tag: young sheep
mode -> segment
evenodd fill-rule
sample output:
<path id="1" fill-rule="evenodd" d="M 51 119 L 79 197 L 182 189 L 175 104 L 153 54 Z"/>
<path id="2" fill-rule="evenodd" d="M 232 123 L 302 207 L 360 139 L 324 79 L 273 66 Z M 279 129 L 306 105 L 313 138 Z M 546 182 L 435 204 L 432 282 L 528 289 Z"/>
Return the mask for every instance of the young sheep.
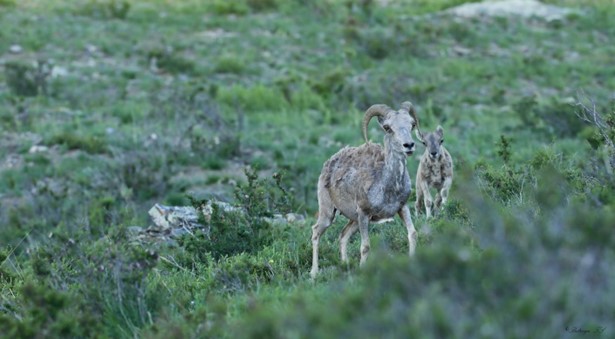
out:
<path id="1" fill-rule="evenodd" d="M 417 235 L 406 203 L 411 191 L 411 181 L 407 171 L 406 158 L 414 152 L 415 148 L 412 131 L 418 124 L 414 108 L 410 102 L 404 102 L 400 110 L 396 111 L 385 105 L 374 105 L 367 110 L 364 116 L 362 125 L 363 135 L 366 143 L 358 147 L 345 147 L 330 158 L 324 165 L 318 181 L 318 195 L 319 211 L 317 223 L 312 227 L 313 231 L 312 236 L 313 258 L 311 273 L 312 279 L 318 274 L 318 247 L 320 237 L 332 223 L 338 211 L 349 219 L 339 237 L 342 262 L 348 262 L 347 245 L 350 238 L 359 229 L 361 237 L 361 265 L 366 261 L 369 250 L 368 224 L 390 218 L 396 214 L 400 216 L 408 232 L 409 248 L 410 256 L 414 253 Z M 376 117 L 385 134 L 384 147 L 367 141 L 367 126 L 372 117 Z"/>
<path id="2" fill-rule="evenodd" d="M 449 153 L 442 144 L 444 140 L 442 127 L 438 126 L 435 132 L 429 133 L 423 135 L 419 130 L 415 131 L 417 137 L 421 143 L 427 147 L 421 158 L 417 172 L 416 183 L 416 200 L 415 207 L 417 217 L 422 203 L 425 207 L 427 219 L 431 217 L 432 203 L 432 198 L 429 190 L 432 187 L 437 190 L 434 212 L 446 203 L 453 178 L 453 160 Z"/>

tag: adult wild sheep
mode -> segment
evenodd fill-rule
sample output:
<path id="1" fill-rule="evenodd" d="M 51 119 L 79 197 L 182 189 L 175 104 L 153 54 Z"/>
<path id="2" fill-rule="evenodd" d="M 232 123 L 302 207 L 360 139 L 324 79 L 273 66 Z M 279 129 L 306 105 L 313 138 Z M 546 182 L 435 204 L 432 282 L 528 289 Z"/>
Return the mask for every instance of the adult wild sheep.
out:
<path id="1" fill-rule="evenodd" d="M 338 211 L 349 219 L 339 236 L 342 262 L 348 262 L 347 245 L 350 238 L 359 229 L 361 237 L 361 265 L 366 261 L 370 247 L 369 243 L 368 228 L 369 222 L 378 222 L 399 214 L 408 232 L 409 250 L 411 256 L 415 251 L 417 235 L 411 218 L 411 214 L 406 204 L 411 191 L 411 180 L 407 171 L 406 158 L 414 152 L 415 148 L 412 131 L 418 124 L 415 110 L 411 102 L 404 102 L 399 110 L 395 111 L 386 105 L 381 104 L 371 106 L 366 112 L 363 119 L 362 128 L 365 144 L 357 147 L 346 147 L 342 149 L 325 162 L 318 181 L 318 197 L 319 209 L 318 220 L 312 228 L 312 238 L 313 257 L 311 273 L 312 279 L 318 274 L 318 249 L 320 237 L 332 223 Z M 367 127 L 372 117 L 376 117 L 385 134 L 383 146 L 369 142 L 367 136 Z"/>
<path id="2" fill-rule="evenodd" d="M 446 204 L 453 177 L 453 161 L 451 156 L 443 145 L 444 139 L 443 128 L 439 125 L 435 132 L 429 133 L 424 135 L 419 131 L 415 131 L 417 137 L 421 143 L 427 147 L 421 158 L 417 172 L 416 183 L 416 199 L 415 208 L 417 217 L 422 203 L 426 211 L 426 217 L 430 218 L 432 214 L 432 198 L 430 192 L 431 186 L 437 190 L 434 213 L 444 205 Z"/>

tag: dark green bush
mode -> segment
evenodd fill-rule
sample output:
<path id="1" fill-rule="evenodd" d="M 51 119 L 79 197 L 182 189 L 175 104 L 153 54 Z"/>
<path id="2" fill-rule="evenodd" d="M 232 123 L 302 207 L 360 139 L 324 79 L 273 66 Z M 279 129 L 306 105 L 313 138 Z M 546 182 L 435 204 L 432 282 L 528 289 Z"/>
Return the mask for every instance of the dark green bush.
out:
<path id="1" fill-rule="evenodd" d="M 237 187 L 235 194 L 237 200 L 242 208 L 243 212 L 222 212 L 217 205 L 213 204 L 213 212 L 209 221 L 201 220 L 203 224 L 209 225 L 209 232 L 200 232 L 193 236 L 187 235 L 179 239 L 179 245 L 186 251 L 187 255 L 184 259 L 184 265 L 193 266 L 193 262 L 209 262 L 211 258 L 217 260 L 223 257 L 235 255 L 241 253 L 255 253 L 274 240 L 272 226 L 264 217 L 272 217 L 274 212 L 285 213 L 296 207 L 294 199 L 282 185 L 282 174 L 276 174 L 273 181 L 260 179 L 254 170 L 249 168 L 245 172 L 248 180 L 246 184 L 242 184 Z M 205 201 L 192 198 L 192 204 L 197 209 L 204 205 Z"/>
<path id="2" fill-rule="evenodd" d="M 91 154 L 107 153 L 107 144 L 103 137 L 90 135 L 86 136 L 79 135 L 69 131 L 65 131 L 52 136 L 46 143 L 47 145 L 52 146 L 57 144 L 66 146 L 70 150 L 82 150 Z"/>
<path id="3" fill-rule="evenodd" d="M 593 306 L 603 303 L 605 294 L 614 297 L 613 265 L 609 258 L 614 258 L 615 237 L 608 230 L 615 221 L 615 215 L 609 207 L 591 211 L 584 203 L 569 206 L 564 197 L 569 194 L 557 180 L 543 182 L 545 189 L 558 197 L 555 201 L 537 191 L 528 192 L 543 208 L 538 216 L 530 209 L 506 209 L 498 207 L 488 196 L 482 197 L 476 191 L 462 193 L 475 225 L 472 229 L 439 219 L 438 235 L 417 251 L 416 257 L 410 260 L 404 256 L 375 255 L 353 281 L 340 281 L 338 287 L 327 288 L 326 292 L 309 290 L 296 293 L 293 304 L 282 311 L 256 302 L 253 311 L 230 328 L 234 336 L 257 337 L 265 334 L 271 337 L 299 336 L 404 337 L 451 338 L 516 336 L 566 336 L 565 327 L 581 326 L 593 329 L 610 326 L 608 308 Z M 541 176 L 555 177 L 550 169 Z M 519 325 L 510 329 L 509 322 Z"/>
<path id="4" fill-rule="evenodd" d="M 247 178 L 247 183 L 238 185 L 235 194 L 236 201 L 245 208 L 250 217 L 255 218 L 266 216 L 271 217 L 275 213 L 288 213 L 295 210 L 296 204 L 294 197 L 283 185 L 284 172 L 277 172 L 273 174 L 272 180 L 268 179 L 260 179 L 255 168 L 245 168 L 245 174 Z"/>
<path id="5" fill-rule="evenodd" d="M 51 337 L 91 337 L 97 335 L 117 336 L 121 332 L 120 327 L 125 328 L 133 325 L 142 326 L 148 317 L 144 310 L 146 301 L 143 286 L 144 279 L 157 262 L 157 254 L 152 251 L 128 245 L 124 233 L 116 231 L 97 241 L 84 243 L 78 245 L 61 231 L 55 231 L 53 238 L 48 239 L 45 247 L 34 252 L 30 261 L 32 276 L 27 269 L 19 272 L 19 280 L 11 282 L 12 286 L 4 286 L 12 289 L 17 296 L 12 305 L 15 311 L 8 312 L 0 311 L 0 332 L 16 338 L 35 337 L 43 333 Z M 151 312 L 155 308 L 147 307 Z M 80 239 L 85 242 L 87 237 Z"/>
<path id="6" fill-rule="evenodd" d="M 582 131 L 583 127 L 578 118 L 574 113 L 575 107 L 568 102 L 553 98 L 546 100 L 540 100 L 535 96 L 526 96 L 514 103 L 512 107 L 514 111 L 519 117 L 522 123 L 522 128 L 528 129 L 548 135 L 552 135 L 560 137 L 574 137 Z"/>
<path id="7" fill-rule="evenodd" d="M 210 2 L 208 5 L 211 12 L 218 15 L 244 15 L 250 12 L 258 12 L 274 10 L 278 8 L 279 4 L 279 0 L 244 0 L 232 1 L 216 0 Z"/>
<path id="8" fill-rule="evenodd" d="M 10 247 L 5 247 L 0 250 L 0 282 L 8 285 L 13 283 L 15 277 L 13 273 L 8 269 L 4 267 L 8 267 L 8 261 L 13 252 Z"/>
<path id="9" fill-rule="evenodd" d="M 457 6 L 465 3 L 478 2 L 478 0 L 417 0 L 413 1 L 412 5 L 416 11 L 425 12 L 434 12 L 441 11 L 448 8 Z"/>
<path id="10" fill-rule="evenodd" d="M 243 15 L 247 14 L 250 10 L 249 6 L 245 2 L 241 1 L 230 1 L 232 2 L 221 0 L 216 0 L 209 3 L 209 9 L 213 14 L 222 15 Z"/>
<path id="11" fill-rule="evenodd" d="M 95 318 L 79 307 L 80 301 L 69 293 L 57 291 L 47 286 L 30 283 L 22 286 L 19 291 L 20 301 L 22 307 L 18 318 L 0 312 L 0 329 L 4 335 L 14 338 L 34 338 L 44 333 L 48 337 L 62 337 L 66 338 L 89 337 L 100 331 L 100 325 Z"/>
<path id="12" fill-rule="evenodd" d="M 485 181 L 490 192 L 496 197 L 502 201 L 506 202 L 516 198 L 519 198 L 523 188 L 522 183 L 526 175 L 518 169 L 510 167 L 505 165 L 499 169 L 485 163 L 478 163 L 475 168 L 481 179 Z"/>
<path id="13" fill-rule="evenodd" d="M 218 59 L 214 69 L 216 72 L 221 73 L 242 74 L 246 70 L 246 66 L 245 61 L 241 60 L 241 59 L 234 55 L 223 55 Z"/>
<path id="14" fill-rule="evenodd" d="M 51 71 L 48 64 L 40 60 L 36 66 L 20 61 L 10 61 L 5 63 L 4 68 L 5 72 L 6 82 L 11 91 L 17 96 L 25 97 L 34 96 L 41 94 L 47 94 L 47 87 L 48 77 Z"/>
<path id="15" fill-rule="evenodd" d="M 249 256 L 248 254 L 243 253 L 220 261 L 219 265 L 212 271 L 214 282 L 212 287 L 222 292 L 227 292 L 231 293 L 245 291 L 254 288 L 257 284 L 270 282 L 275 276 L 274 270 L 270 264 L 257 258 Z"/>
<path id="16" fill-rule="evenodd" d="M 160 152 L 153 155 L 143 153 L 135 151 L 131 152 L 127 152 L 118 157 L 119 161 L 115 170 L 120 180 L 134 195 L 140 199 L 149 199 L 159 196 L 166 191 L 169 187 L 168 179 L 171 175 L 170 171 L 171 161 L 168 157 L 172 156 L 161 150 Z"/>
<path id="17" fill-rule="evenodd" d="M 90 205 L 88 216 L 90 228 L 95 234 L 104 230 L 104 225 L 109 225 L 114 223 L 113 211 L 117 209 L 117 199 L 113 196 L 102 196 L 95 199 Z"/>
<path id="18" fill-rule="evenodd" d="M 320 79 L 312 84 L 312 89 L 319 95 L 325 97 L 329 97 L 338 94 L 343 90 L 346 83 L 346 79 L 349 74 L 347 69 L 341 68 L 335 68 L 331 70 L 324 73 L 320 78 Z"/>
<path id="19" fill-rule="evenodd" d="M 207 155 L 209 156 L 204 157 L 202 165 L 204 169 L 219 170 L 220 170 L 224 168 L 226 164 L 224 159 L 217 156 Z"/>
<path id="20" fill-rule="evenodd" d="M 130 2 L 125 0 L 89 0 L 75 11 L 77 14 L 100 19 L 117 19 L 122 20 L 126 19 L 131 8 Z"/>
<path id="21" fill-rule="evenodd" d="M 271 87 L 261 84 L 251 86 L 235 85 L 220 88 L 216 92 L 216 101 L 222 105 L 232 108 L 234 111 L 261 112 L 281 112 L 288 108 L 288 102 L 279 88 Z"/>
<path id="22" fill-rule="evenodd" d="M 510 147 L 511 140 L 502 134 L 498 143 L 497 146 L 498 147 L 497 152 L 498 155 L 503 161 L 506 165 L 510 160 L 511 152 L 510 150 L 511 146 Z"/>
<path id="23" fill-rule="evenodd" d="M 148 61 L 149 63 L 153 63 L 160 69 L 173 74 L 193 74 L 195 71 L 195 62 L 184 57 L 178 53 L 167 48 L 156 48 L 149 51 L 147 55 Z"/>
<path id="24" fill-rule="evenodd" d="M 398 45 L 398 43 L 394 38 L 394 33 L 387 30 L 370 30 L 361 33 L 359 39 L 363 49 L 364 49 L 365 53 L 374 59 L 381 60 L 389 56 L 393 52 L 395 52 Z"/>
<path id="25" fill-rule="evenodd" d="M 242 214 L 238 213 L 224 213 L 214 206 L 214 212 L 212 214 L 208 233 L 198 233 L 194 236 L 185 236 L 180 239 L 179 244 L 187 251 L 190 256 L 187 261 L 193 260 L 203 262 L 207 262 L 210 255 L 215 259 L 240 253 L 253 253 L 271 241 L 270 232 L 270 225 L 263 221 L 256 220 L 252 222 Z"/>
<path id="26" fill-rule="evenodd" d="M 279 0 L 245 0 L 247 1 L 247 5 L 254 11 L 265 11 L 274 10 L 278 8 L 279 4 Z"/>

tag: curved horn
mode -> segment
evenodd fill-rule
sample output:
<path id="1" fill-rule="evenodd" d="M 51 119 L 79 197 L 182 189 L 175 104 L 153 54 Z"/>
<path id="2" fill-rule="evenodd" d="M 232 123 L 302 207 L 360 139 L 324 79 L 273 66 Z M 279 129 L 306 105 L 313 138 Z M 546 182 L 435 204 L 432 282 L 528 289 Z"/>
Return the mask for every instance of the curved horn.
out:
<path id="1" fill-rule="evenodd" d="M 415 134 L 417 138 L 420 142 L 424 144 L 425 142 L 423 137 L 422 132 L 419 131 L 421 130 L 415 129 Z"/>
<path id="2" fill-rule="evenodd" d="M 416 127 L 419 131 L 420 133 L 419 122 L 419 121 L 416 115 L 416 111 L 412 103 L 408 101 L 406 101 L 401 104 L 401 109 L 405 111 L 412 116 L 416 123 Z"/>
<path id="3" fill-rule="evenodd" d="M 375 104 L 377 105 L 372 105 L 366 112 L 363 119 L 362 128 L 364 139 L 366 143 L 368 142 L 367 127 L 371 119 L 375 116 L 383 116 L 391 110 L 392 109 L 388 106 L 383 104 Z"/>

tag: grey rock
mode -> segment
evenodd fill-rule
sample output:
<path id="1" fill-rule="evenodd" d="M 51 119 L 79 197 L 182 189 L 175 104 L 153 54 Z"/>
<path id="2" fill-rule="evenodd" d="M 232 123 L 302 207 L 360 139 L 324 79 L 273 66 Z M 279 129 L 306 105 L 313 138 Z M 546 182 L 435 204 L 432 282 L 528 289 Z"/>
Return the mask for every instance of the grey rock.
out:
<path id="1" fill-rule="evenodd" d="M 9 51 L 14 54 L 18 54 L 22 52 L 23 50 L 23 49 L 20 45 L 16 44 L 9 46 Z"/>

